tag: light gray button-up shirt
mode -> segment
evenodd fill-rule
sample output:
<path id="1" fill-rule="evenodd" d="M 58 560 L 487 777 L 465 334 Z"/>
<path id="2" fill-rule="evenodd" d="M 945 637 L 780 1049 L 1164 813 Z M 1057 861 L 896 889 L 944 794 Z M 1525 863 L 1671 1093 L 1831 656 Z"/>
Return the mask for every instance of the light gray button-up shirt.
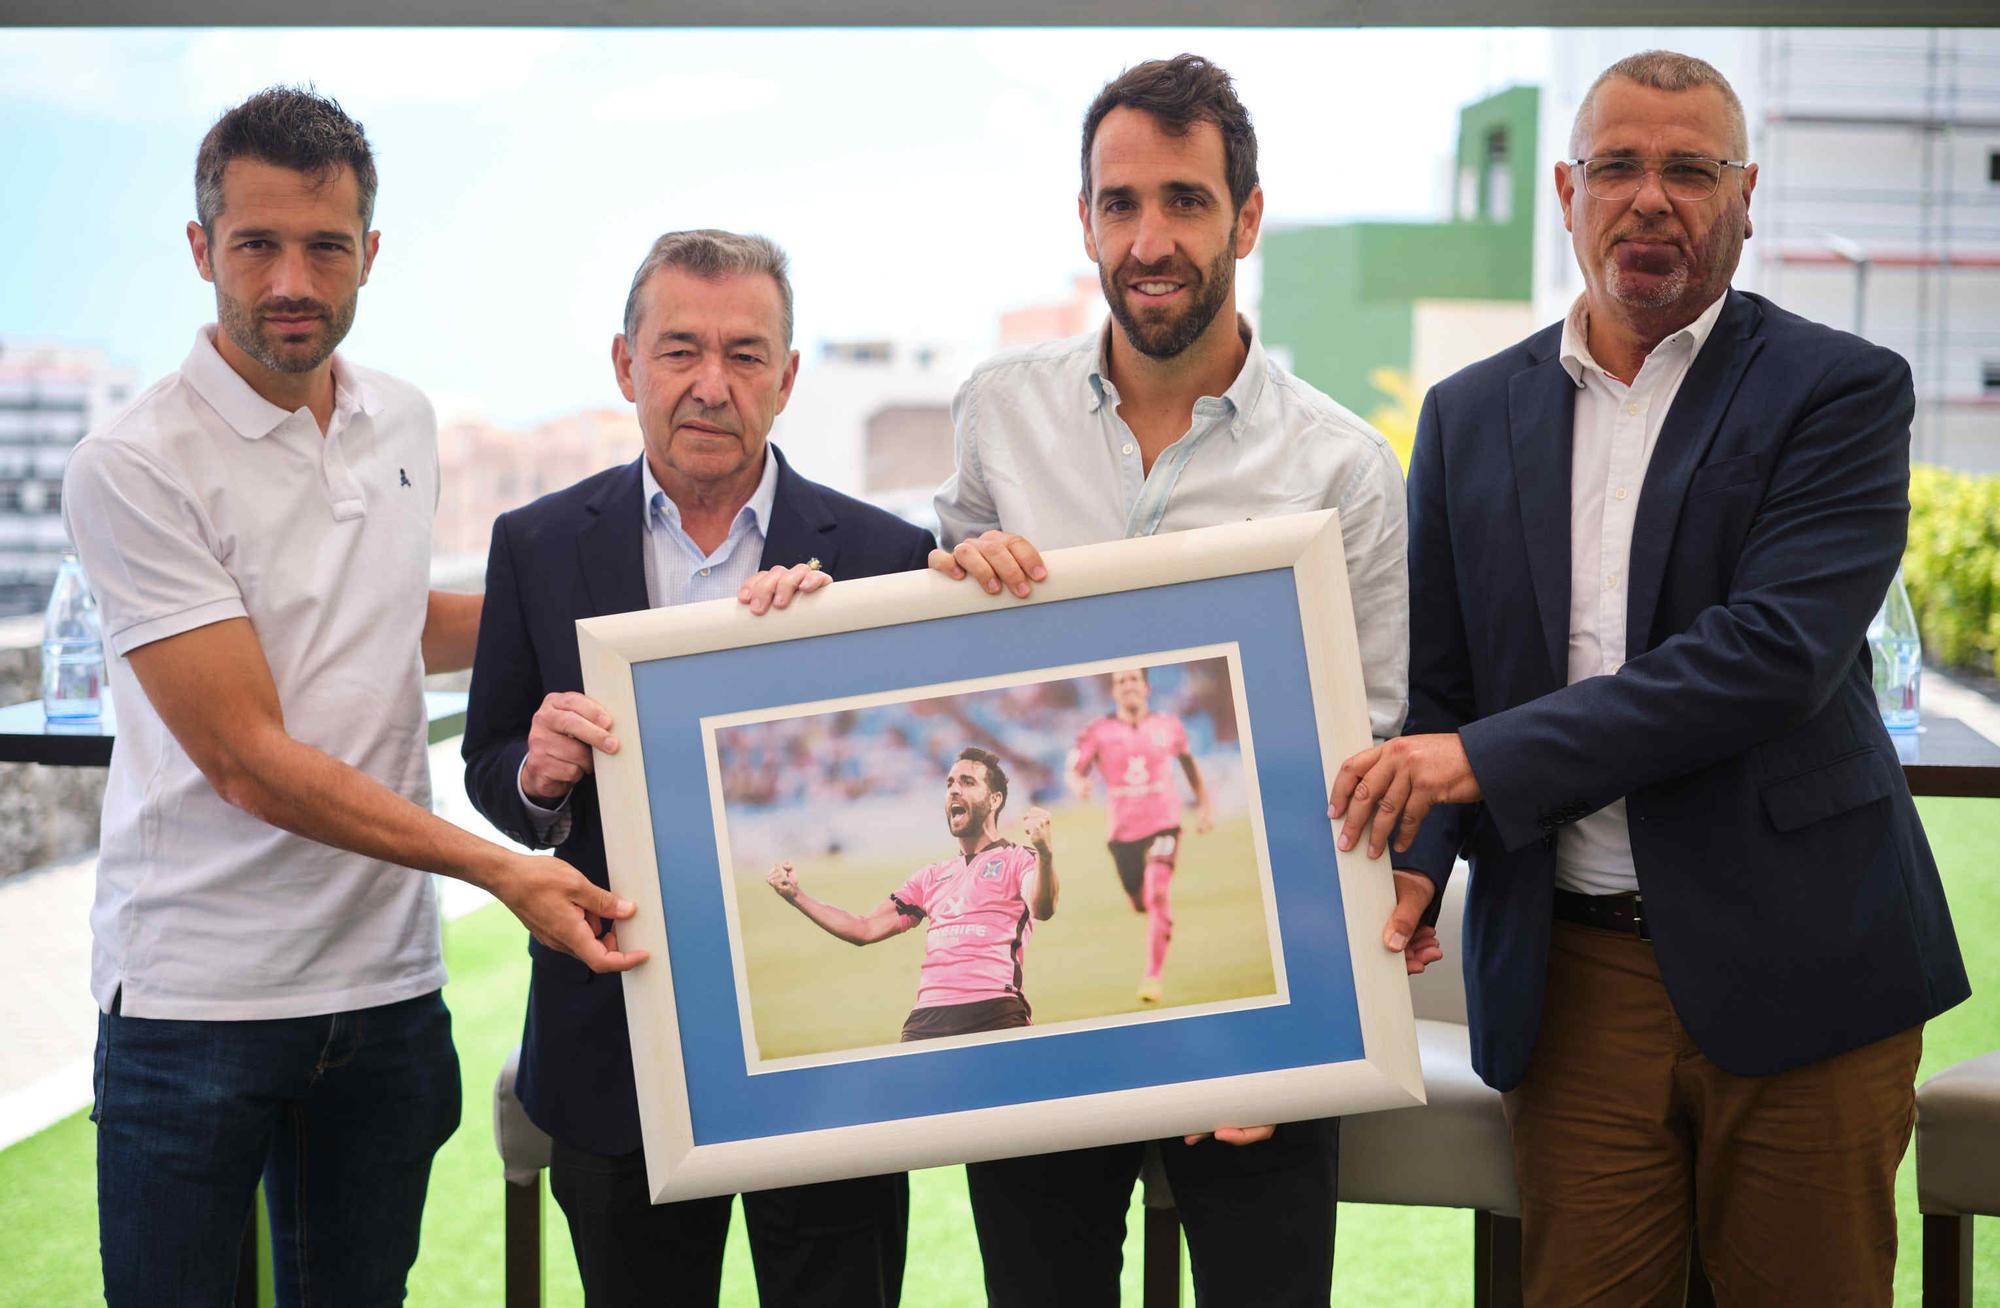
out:
<path id="1" fill-rule="evenodd" d="M 1108 331 L 1002 354 L 978 367 L 954 398 L 955 470 L 934 497 L 945 549 L 992 528 L 1020 534 L 1042 550 L 1330 508 L 1340 515 L 1373 735 L 1382 740 L 1399 732 L 1406 708 L 1408 637 L 1406 514 L 1401 470 L 1385 439 L 1363 420 L 1272 362 L 1246 321 L 1241 323 L 1247 359 L 1225 394 L 1197 400 L 1190 429 L 1144 470 L 1136 437 L 1118 413 L 1119 397 L 1104 362 Z"/>

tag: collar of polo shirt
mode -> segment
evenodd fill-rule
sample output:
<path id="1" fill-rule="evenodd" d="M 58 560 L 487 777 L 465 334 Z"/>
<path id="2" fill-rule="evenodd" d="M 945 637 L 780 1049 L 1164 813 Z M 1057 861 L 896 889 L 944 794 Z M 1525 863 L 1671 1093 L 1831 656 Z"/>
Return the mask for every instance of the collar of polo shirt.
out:
<path id="1" fill-rule="evenodd" d="M 244 439 L 261 440 L 295 415 L 264 399 L 223 359 L 215 345 L 216 324 L 198 328 L 195 345 L 181 372 L 198 394 Z M 350 374 L 337 351 L 331 358 L 335 388 L 335 427 L 357 412 L 373 417 L 380 412 L 381 400 L 364 378 L 350 384 Z"/>

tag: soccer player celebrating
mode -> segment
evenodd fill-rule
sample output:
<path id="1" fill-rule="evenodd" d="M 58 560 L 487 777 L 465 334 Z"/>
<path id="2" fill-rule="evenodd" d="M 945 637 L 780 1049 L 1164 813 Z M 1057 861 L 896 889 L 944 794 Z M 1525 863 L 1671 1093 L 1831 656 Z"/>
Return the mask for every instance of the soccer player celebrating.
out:
<path id="1" fill-rule="evenodd" d="M 923 868 L 864 916 L 820 902 L 802 890 L 791 861 L 778 862 L 766 878 L 775 891 L 828 933 L 859 946 L 894 937 L 929 918 L 916 1004 L 902 1027 L 902 1042 L 1027 1026 L 1032 1013 L 1023 993 L 1023 954 L 1035 922 L 1054 915 L 1059 889 L 1049 842 L 1050 814 L 1036 806 L 1022 816 L 1031 849 L 999 837 L 998 815 L 1007 801 L 1008 779 L 997 755 L 970 746 L 963 750 L 946 776 L 946 825 L 962 850 L 957 857 Z"/>
<path id="2" fill-rule="evenodd" d="M 1120 670 L 1111 674 L 1115 712 L 1090 723 L 1080 732 L 1067 769 L 1072 789 L 1081 798 L 1088 797 L 1090 772 L 1093 767 L 1103 776 L 1109 801 L 1110 828 L 1108 846 L 1120 880 L 1135 910 L 1148 915 L 1147 965 L 1137 992 L 1140 1002 L 1157 1005 L 1163 997 L 1162 972 L 1172 929 L 1168 890 L 1180 847 L 1181 800 L 1172 765 L 1177 758 L 1192 789 L 1197 809 L 1196 830 L 1204 835 L 1214 826 L 1209 793 L 1189 748 L 1185 726 L 1175 715 L 1150 711 L 1150 681 L 1145 668 Z"/>

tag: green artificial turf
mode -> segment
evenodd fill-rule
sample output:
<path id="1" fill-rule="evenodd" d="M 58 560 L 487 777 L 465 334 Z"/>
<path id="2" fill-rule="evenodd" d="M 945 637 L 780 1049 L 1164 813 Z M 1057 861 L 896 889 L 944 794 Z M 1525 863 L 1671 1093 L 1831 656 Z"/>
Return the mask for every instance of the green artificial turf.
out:
<path id="1" fill-rule="evenodd" d="M 447 991 L 464 1072 L 466 1104 L 462 1126 L 436 1159 L 420 1257 L 410 1282 L 410 1302 L 419 1306 L 499 1303 L 502 1277 L 502 1188 L 490 1125 L 491 1091 L 503 1057 L 518 1039 L 527 972 L 522 933 L 504 911 L 494 906 L 449 925 L 445 940 L 453 980 Z M 96 1251 L 92 1127 L 80 1113 L 0 1153 L 0 1308 L 44 1308 L 101 1302 Z M 1979 1053 L 2000 1048 L 2000 881 L 1992 862 L 2000 846 L 2000 802 L 1936 799 L 1919 802 L 1939 862 L 1976 995 L 1928 1026 L 1920 1078 Z M 1471 1216 L 1462 1212 L 1343 1204 L 1337 1248 L 1335 1302 L 1345 1305 L 1404 1303 L 1443 1307 L 1471 1304 Z M 915 1174 L 905 1302 L 913 1308 L 955 1308 L 984 1302 L 961 1170 L 952 1168 Z M 1902 1246 L 1896 1284 L 1898 1308 L 1919 1304 L 1920 1261 L 1912 1150 L 1898 1179 Z M 552 1307 L 582 1303 L 559 1209 L 545 1202 L 546 1300 Z M 1977 1220 L 1975 1281 L 1985 1298 L 2000 1293 L 2000 1219 Z M 740 1219 L 732 1228 L 722 1301 L 730 1306 L 756 1303 Z M 1124 1301 L 1138 1303 L 1137 1209 L 1128 1246 Z"/>
<path id="2" fill-rule="evenodd" d="M 1102 806 L 1081 804 L 1057 808 L 1052 823 L 1053 864 L 1060 870 L 1060 912 L 1036 926 L 1023 954 L 1024 986 L 1037 1030 L 1142 1010 L 1167 1012 L 1180 1005 L 1217 1004 L 1275 994 L 1275 972 L 1251 823 L 1246 815 L 1224 816 L 1211 832 L 1187 837 L 1172 886 L 1173 934 L 1163 1006 L 1143 1005 L 1136 995 L 1147 954 L 1147 917 L 1132 908 L 1105 847 Z M 861 949 L 831 936 L 777 896 L 766 883 L 767 866 L 743 865 L 733 879 L 736 930 L 741 941 L 758 1052 L 769 1060 L 896 1044 L 915 997 L 926 933 L 917 929 Z M 943 834 L 921 846 L 851 848 L 834 857 L 801 858 L 797 865 L 801 886 L 816 899 L 864 913 L 900 887 L 913 870 L 957 852 Z"/>

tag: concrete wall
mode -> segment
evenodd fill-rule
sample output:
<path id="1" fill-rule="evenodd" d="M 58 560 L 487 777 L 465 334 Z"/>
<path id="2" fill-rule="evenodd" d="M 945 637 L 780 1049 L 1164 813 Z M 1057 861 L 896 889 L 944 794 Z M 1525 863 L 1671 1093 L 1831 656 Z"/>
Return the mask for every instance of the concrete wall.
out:
<path id="1" fill-rule="evenodd" d="M 105 778 L 105 769 L 56 767 L 26 764 L 0 764 L 0 877 L 85 853 L 96 847 Z M 38 616 L 0 621 L 0 705 L 39 698 L 41 620 Z"/>
<path id="2" fill-rule="evenodd" d="M 1525 300 L 1517 302 L 1425 300 L 1414 305 L 1410 375 L 1420 393 L 1464 367 L 1517 343 L 1537 328 L 1530 305 Z"/>

